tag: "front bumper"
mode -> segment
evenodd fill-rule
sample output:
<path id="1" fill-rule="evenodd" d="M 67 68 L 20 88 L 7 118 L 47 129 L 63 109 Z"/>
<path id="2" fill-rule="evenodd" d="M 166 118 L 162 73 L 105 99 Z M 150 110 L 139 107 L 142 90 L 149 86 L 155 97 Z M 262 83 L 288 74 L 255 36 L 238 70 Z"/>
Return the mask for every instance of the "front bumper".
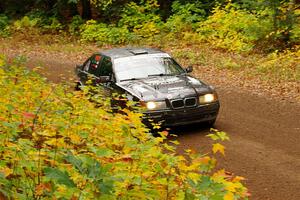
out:
<path id="1" fill-rule="evenodd" d="M 163 126 L 175 126 L 184 125 L 203 122 L 211 121 L 216 119 L 217 117 L 220 106 L 219 102 L 214 102 L 214 103 L 202 105 L 198 105 L 197 107 L 168 110 L 163 110 L 147 112 L 144 113 L 143 120 L 146 124 L 148 124 L 152 122 L 156 123 L 160 123 Z"/>

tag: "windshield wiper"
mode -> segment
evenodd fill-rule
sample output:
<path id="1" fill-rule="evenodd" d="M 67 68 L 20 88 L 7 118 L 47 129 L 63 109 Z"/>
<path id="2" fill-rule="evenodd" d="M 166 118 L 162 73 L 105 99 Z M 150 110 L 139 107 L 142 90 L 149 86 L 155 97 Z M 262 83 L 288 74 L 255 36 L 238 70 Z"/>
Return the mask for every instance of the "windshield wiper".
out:
<path id="1" fill-rule="evenodd" d="M 140 78 L 131 78 L 127 79 L 124 79 L 120 80 L 121 82 L 124 81 L 137 80 L 142 79 Z"/>
<path id="2" fill-rule="evenodd" d="M 158 74 L 152 74 L 148 75 L 148 77 L 157 76 L 173 76 L 173 74 L 167 74 L 162 73 Z"/>

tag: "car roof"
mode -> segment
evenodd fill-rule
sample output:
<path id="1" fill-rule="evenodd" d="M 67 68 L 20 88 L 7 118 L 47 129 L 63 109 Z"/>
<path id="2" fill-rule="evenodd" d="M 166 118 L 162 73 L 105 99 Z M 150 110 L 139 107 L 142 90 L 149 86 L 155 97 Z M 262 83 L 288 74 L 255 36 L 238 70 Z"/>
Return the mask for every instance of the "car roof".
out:
<path id="1" fill-rule="evenodd" d="M 113 59 L 115 59 L 119 58 L 132 56 L 144 54 L 151 54 L 162 53 L 166 53 L 158 49 L 152 48 L 138 48 L 134 47 L 136 48 L 114 48 L 109 50 L 101 51 L 100 54 L 107 56 Z"/>

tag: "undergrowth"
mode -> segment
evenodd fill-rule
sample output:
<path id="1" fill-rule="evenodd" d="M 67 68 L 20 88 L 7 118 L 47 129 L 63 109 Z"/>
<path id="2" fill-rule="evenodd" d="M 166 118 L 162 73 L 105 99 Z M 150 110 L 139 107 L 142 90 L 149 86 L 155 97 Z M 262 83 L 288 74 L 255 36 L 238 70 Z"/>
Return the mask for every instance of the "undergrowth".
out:
<path id="1" fill-rule="evenodd" d="M 180 60 L 185 66 L 192 65 L 200 67 L 214 67 L 218 69 L 225 69 L 237 72 L 241 72 L 241 71 L 249 76 L 253 76 L 258 77 L 263 80 L 267 80 L 275 83 L 285 81 L 290 81 L 295 82 L 300 81 L 300 67 L 299 63 L 300 60 L 299 47 L 296 47 L 292 50 L 288 50 L 281 52 L 275 52 L 268 54 L 261 54 L 255 53 L 245 54 L 230 52 L 225 52 L 218 49 L 211 48 L 208 44 L 197 44 L 199 45 L 186 46 L 181 46 L 181 48 L 172 47 L 174 48 L 165 47 L 172 52 L 173 56 Z"/>

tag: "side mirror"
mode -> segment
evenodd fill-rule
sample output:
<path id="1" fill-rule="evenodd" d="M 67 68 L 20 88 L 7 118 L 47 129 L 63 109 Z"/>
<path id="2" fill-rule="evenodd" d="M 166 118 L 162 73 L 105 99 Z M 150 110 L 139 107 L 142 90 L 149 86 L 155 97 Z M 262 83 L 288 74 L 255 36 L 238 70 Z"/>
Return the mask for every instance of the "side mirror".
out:
<path id="1" fill-rule="evenodd" d="M 189 73 L 193 71 L 193 67 L 191 66 L 189 66 L 185 69 L 186 73 Z"/>

